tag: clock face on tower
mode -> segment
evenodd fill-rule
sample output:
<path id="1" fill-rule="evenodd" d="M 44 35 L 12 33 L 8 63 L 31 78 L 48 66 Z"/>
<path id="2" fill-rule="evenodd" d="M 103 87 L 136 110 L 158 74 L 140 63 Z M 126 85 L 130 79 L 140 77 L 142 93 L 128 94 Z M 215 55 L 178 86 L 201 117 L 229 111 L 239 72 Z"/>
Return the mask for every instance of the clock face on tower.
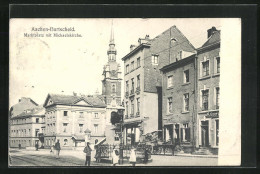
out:
<path id="1" fill-rule="evenodd" d="M 112 76 L 116 77 L 117 75 L 117 71 L 116 70 L 112 70 L 111 72 L 111 76 Z"/>

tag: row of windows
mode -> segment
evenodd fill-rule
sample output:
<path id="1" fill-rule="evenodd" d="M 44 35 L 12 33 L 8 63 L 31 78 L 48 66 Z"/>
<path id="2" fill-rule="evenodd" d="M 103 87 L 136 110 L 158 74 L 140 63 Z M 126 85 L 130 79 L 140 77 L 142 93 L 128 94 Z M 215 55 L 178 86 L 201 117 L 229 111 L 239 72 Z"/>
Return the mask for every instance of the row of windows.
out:
<path id="1" fill-rule="evenodd" d="M 201 90 L 200 101 L 201 110 L 204 111 L 209 109 L 209 89 L 204 89 L 206 90 Z M 182 111 L 186 112 L 190 110 L 189 103 L 189 93 L 185 93 L 184 95 L 183 93 L 183 107 Z M 215 103 L 214 108 L 215 109 L 219 109 L 219 87 L 216 87 L 214 91 L 215 91 L 214 98 Z M 173 113 L 173 99 L 172 97 L 168 97 L 167 106 L 167 112 L 168 114 Z"/>
<path id="2" fill-rule="evenodd" d="M 189 69 L 184 71 L 183 72 L 183 83 L 189 83 L 190 81 Z M 167 88 L 169 88 L 173 87 L 174 83 L 173 75 L 171 75 L 167 77 Z"/>
<path id="3" fill-rule="evenodd" d="M 208 58 L 207 60 L 207 56 L 206 58 L 205 56 L 203 61 L 201 61 L 200 66 L 201 67 L 200 70 L 200 77 L 204 77 L 210 75 L 210 62 Z M 213 73 L 214 71 L 214 74 L 216 74 L 220 73 L 220 57 L 215 57 L 213 60 L 214 69 Z"/>
<path id="4" fill-rule="evenodd" d="M 133 97 L 130 101 L 130 106 L 129 105 L 128 101 L 127 103 L 126 101 L 126 106 L 125 110 L 126 116 L 129 116 L 129 108 L 130 110 L 130 116 L 134 116 L 135 114 L 137 115 L 135 116 L 140 116 L 140 98 L 136 98 L 136 99 L 135 101 Z M 136 113 L 135 112 L 135 104 L 136 106 Z"/>
<path id="5" fill-rule="evenodd" d="M 79 112 L 79 118 L 84 118 L 84 112 Z M 98 119 L 99 117 L 99 113 L 94 113 L 94 118 Z M 68 116 L 68 111 L 63 111 L 63 116 L 66 116 L 64 117 Z"/>
<path id="6" fill-rule="evenodd" d="M 185 142 L 189 142 L 191 137 L 190 136 L 190 131 L 189 124 L 187 123 L 183 124 L 177 124 L 170 126 L 165 126 L 164 135 L 164 137 L 167 143 L 167 141 L 172 141 L 174 138 L 175 142 L 180 142 L 178 141 Z"/>
<path id="7" fill-rule="evenodd" d="M 31 136 L 31 129 L 21 129 L 17 130 L 11 130 L 11 136 L 20 137 Z M 33 136 L 37 137 L 39 132 L 39 129 L 35 129 L 35 134 Z"/>
<path id="8" fill-rule="evenodd" d="M 134 91 L 135 85 L 135 81 L 133 77 L 131 80 L 131 88 L 130 92 L 133 93 L 134 93 L 135 90 Z M 136 79 L 137 89 L 135 89 L 141 91 L 140 90 L 140 75 L 137 75 Z M 129 92 L 129 81 L 126 81 L 126 92 Z"/>
<path id="9" fill-rule="evenodd" d="M 133 71 L 134 69 L 135 71 L 135 63 L 133 60 L 129 66 L 129 64 L 126 65 L 126 69 L 125 73 L 128 74 L 128 73 Z M 140 61 L 140 57 L 138 57 L 137 60 L 136 64 L 136 68 L 139 68 L 141 66 Z M 130 69 L 129 68 L 130 65 Z"/>
<path id="10" fill-rule="evenodd" d="M 31 119 L 18 119 L 16 120 L 11 120 L 11 125 L 20 124 L 31 123 L 33 122 L 29 122 L 33 120 Z M 33 123 L 40 123 L 40 118 L 35 118 L 35 122 Z"/>
<path id="11" fill-rule="evenodd" d="M 68 132 L 69 123 L 63 123 L 63 132 L 66 133 Z M 79 133 L 83 133 L 84 124 L 78 124 L 79 129 Z M 99 125 L 97 124 L 92 125 L 94 126 L 94 132 L 92 133 L 98 133 L 98 131 Z"/>

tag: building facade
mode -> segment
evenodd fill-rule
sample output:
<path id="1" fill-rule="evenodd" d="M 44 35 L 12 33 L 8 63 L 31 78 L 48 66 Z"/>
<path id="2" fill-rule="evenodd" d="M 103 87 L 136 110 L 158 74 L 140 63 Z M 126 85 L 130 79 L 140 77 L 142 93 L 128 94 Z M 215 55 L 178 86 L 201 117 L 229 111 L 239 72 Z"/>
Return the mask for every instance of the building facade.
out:
<path id="1" fill-rule="evenodd" d="M 176 26 L 171 27 L 153 39 L 150 39 L 148 34 L 143 38 L 139 38 L 137 46 L 133 45 L 130 46 L 130 52 L 122 58 L 124 62 L 125 73 L 124 77 L 125 91 L 124 103 L 125 107 L 124 130 L 124 143 L 133 145 L 143 139 L 145 134 L 162 131 L 161 97 L 162 77 L 159 70 L 166 65 L 177 61 L 183 57 L 194 54 L 195 49 L 190 43 L 184 35 L 180 32 Z"/>
<path id="2" fill-rule="evenodd" d="M 10 143 L 10 147 L 19 147 L 24 148 L 35 147 L 35 143 L 39 145 L 39 147 L 44 147 L 44 141 L 43 134 L 45 131 L 45 109 L 41 106 L 36 106 L 35 108 L 29 109 L 24 110 L 23 112 L 16 116 L 11 117 L 10 122 L 10 137 L 9 139 Z"/>
<path id="3" fill-rule="evenodd" d="M 195 54 L 180 60 L 171 64 L 167 65 L 161 69 L 163 74 L 162 89 L 163 96 L 162 97 L 162 103 L 163 125 L 163 129 L 164 141 L 169 144 L 179 144 L 183 146 L 190 147 L 194 144 L 194 130 L 195 122 L 194 118 L 195 110 L 195 83 L 196 79 L 195 74 L 196 74 L 195 67 Z"/>
<path id="4" fill-rule="evenodd" d="M 66 95 L 48 94 L 44 104 L 46 111 L 45 115 L 46 129 L 44 134 L 45 142 L 45 147 L 52 147 L 59 138 L 61 147 L 65 148 L 69 148 L 80 147 L 85 146 L 85 130 L 91 130 L 91 143 L 98 141 L 102 141 L 105 137 L 106 105 L 99 96 L 89 95 L 88 96 Z"/>
<path id="5" fill-rule="evenodd" d="M 196 147 L 208 147 L 212 150 L 216 152 L 218 151 L 219 137 L 219 105 L 220 89 L 219 85 L 220 75 L 220 31 L 213 27 L 208 30 L 208 40 L 204 43 L 202 47 L 198 48 L 198 56 L 197 61 L 198 69 L 197 73 L 198 79 L 198 86 L 197 95 L 198 99 L 197 106 L 197 138 Z"/>

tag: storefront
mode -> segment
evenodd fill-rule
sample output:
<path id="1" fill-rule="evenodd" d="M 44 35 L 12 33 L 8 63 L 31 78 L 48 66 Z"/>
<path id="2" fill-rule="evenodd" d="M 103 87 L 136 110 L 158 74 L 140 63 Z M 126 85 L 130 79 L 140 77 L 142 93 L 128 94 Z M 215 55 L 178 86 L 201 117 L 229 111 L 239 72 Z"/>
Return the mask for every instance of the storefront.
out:
<path id="1" fill-rule="evenodd" d="M 140 121 L 136 121 L 138 122 L 125 123 L 124 126 L 123 136 L 124 138 L 124 144 L 127 145 L 135 146 L 140 142 L 142 142 L 142 132 L 143 128 L 142 127 L 142 122 Z"/>
<path id="2" fill-rule="evenodd" d="M 199 114 L 198 126 L 198 138 L 199 136 L 198 143 L 199 147 L 205 147 L 214 148 L 218 148 L 219 142 L 219 112 L 217 111 L 213 111 L 215 112 L 210 112 L 203 114 Z"/>

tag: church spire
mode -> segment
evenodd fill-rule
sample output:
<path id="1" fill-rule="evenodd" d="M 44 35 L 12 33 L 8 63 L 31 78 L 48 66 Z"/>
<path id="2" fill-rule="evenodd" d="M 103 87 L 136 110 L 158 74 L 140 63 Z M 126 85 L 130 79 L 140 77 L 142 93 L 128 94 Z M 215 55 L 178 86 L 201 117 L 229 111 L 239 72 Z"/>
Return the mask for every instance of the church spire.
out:
<path id="1" fill-rule="evenodd" d="M 108 62 L 115 61 L 116 61 L 116 56 L 117 52 L 115 48 L 114 37 L 113 22 L 113 21 L 112 19 L 111 32 L 109 46 L 109 48 L 107 52 L 108 58 Z"/>
<path id="2" fill-rule="evenodd" d="M 114 36 L 113 23 L 113 19 L 112 21 L 111 31 L 110 40 L 110 44 L 114 44 Z"/>

